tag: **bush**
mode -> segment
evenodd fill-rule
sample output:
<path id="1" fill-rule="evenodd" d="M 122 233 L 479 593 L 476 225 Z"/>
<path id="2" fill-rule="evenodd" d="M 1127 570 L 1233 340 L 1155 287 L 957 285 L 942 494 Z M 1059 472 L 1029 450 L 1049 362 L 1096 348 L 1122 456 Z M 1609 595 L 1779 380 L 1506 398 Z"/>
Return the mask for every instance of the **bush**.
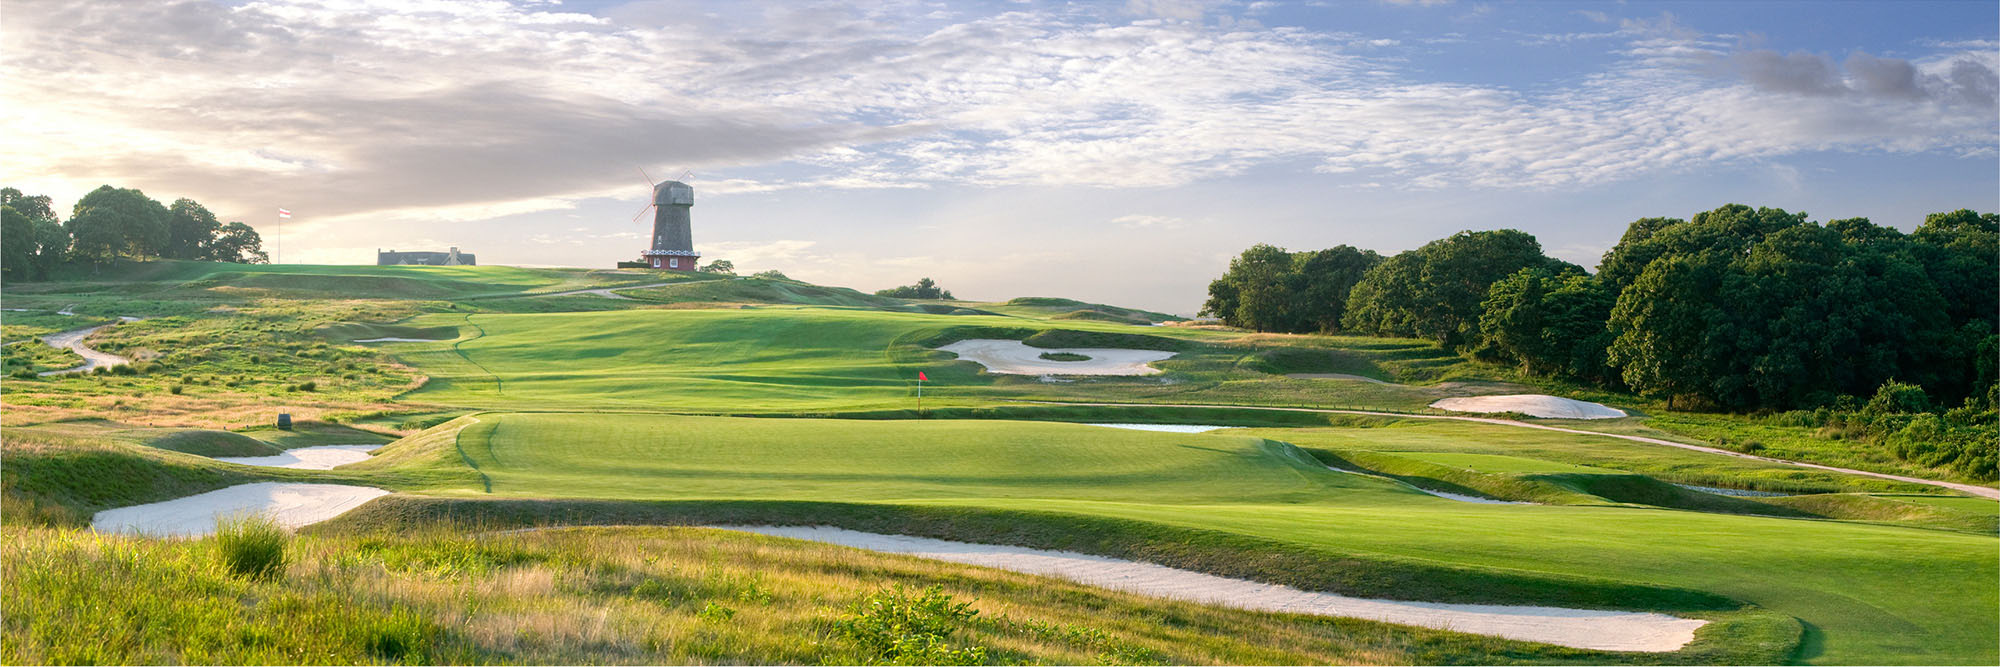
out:
<path id="1" fill-rule="evenodd" d="M 1910 414 L 1930 411 L 1931 405 L 1927 395 L 1920 386 L 1891 379 L 1883 384 L 1863 409 L 1870 414 Z"/>
<path id="2" fill-rule="evenodd" d="M 834 622 L 838 630 L 872 653 L 885 664 L 910 665 L 981 665 L 986 659 L 986 648 L 975 646 L 959 649 L 949 648 L 948 641 L 950 635 L 978 614 L 968 603 L 957 602 L 939 586 L 933 586 L 914 596 L 900 584 L 893 588 L 880 590 L 870 595 L 857 605 L 855 616 Z"/>
<path id="3" fill-rule="evenodd" d="M 1053 361 L 1068 362 L 1086 361 L 1092 358 L 1086 355 L 1068 352 L 1044 352 L 1039 355 L 1040 359 Z"/>
<path id="4" fill-rule="evenodd" d="M 259 515 L 239 517 L 219 519 L 214 537 L 220 558 L 227 569 L 239 575 L 257 578 L 270 578 L 282 572 L 286 562 L 286 549 L 291 536 L 271 518 Z"/>

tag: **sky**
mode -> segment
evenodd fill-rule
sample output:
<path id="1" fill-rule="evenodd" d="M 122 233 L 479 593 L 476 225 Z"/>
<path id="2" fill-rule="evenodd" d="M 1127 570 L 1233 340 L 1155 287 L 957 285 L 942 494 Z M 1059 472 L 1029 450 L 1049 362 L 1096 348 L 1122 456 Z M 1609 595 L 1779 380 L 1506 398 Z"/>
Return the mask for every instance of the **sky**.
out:
<path id="1" fill-rule="evenodd" d="M 746 272 L 773 269 L 802 280 L 874 291 L 928 276 L 963 299 L 1060 296 L 1192 315 L 1231 257 L 1258 242 L 1304 251 L 1346 244 L 1392 255 L 1463 230 L 1524 229 L 1552 255 L 1592 269 L 1635 218 L 1687 216 L 1731 202 L 1806 211 L 1816 220 L 1859 217 L 1910 230 L 1932 211 L 2000 209 L 2000 4 L 1985 2 L 1263 2 L 1180 0 L 813 3 L 809 2 L 341 0 L 153 3 L 8 0 L 0 24 L 0 184 L 54 197 L 59 211 L 99 184 L 138 188 L 164 204 L 185 196 L 258 228 L 283 263 L 372 264 L 375 249 L 438 250 L 455 245 L 487 264 L 600 267 L 638 258 L 650 232 L 649 179 L 691 183 L 695 249 Z"/>

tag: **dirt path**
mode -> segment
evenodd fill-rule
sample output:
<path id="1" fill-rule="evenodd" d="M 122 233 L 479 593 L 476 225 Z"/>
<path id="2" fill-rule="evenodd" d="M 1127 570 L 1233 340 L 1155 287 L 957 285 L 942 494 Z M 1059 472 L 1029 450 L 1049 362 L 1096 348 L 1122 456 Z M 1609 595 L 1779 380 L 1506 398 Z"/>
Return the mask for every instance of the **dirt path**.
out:
<path id="1" fill-rule="evenodd" d="M 1780 464 L 1945 488 L 1985 498 L 2000 500 L 2000 489 L 1982 486 L 1851 469 L 1752 455 L 1718 448 L 1640 436 L 1600 432 L 1536 424 L 1504 419 L 1356 410 L 1233 405 L 1135 403 L 1079 403 L 1048 401 L 1023 401 L 1028 403 L 1093 407 L 1149 407 L 1216 408 L 1333 414 L 1348 414 L 1420 419 L 1454 420 L 1613 438 Z"/>
<path id="2" fill-rule="evenodd" d="M 95 350 L 81 343 L 89 335 L 114 324 L 105 324 L 91 327 L 52 334 L 43 337 L 43 342 L 51 347 L 71 350 L 83 358 L 85 363 L 75 367 L 38 373 L 39 377 L 89 372 L 100 367 L 109 367 L 128 364 L 132 361 L 125 357 Z M 127 317 L 119 317 L 122 322 L 138 321 L 139 318 Z"/>
<path id="3" fill-rule="evenodd" d="M 1681 649 L 1707 621 L 1655 613 L 1528 606 L 1436 603 L 1350 597 L 1087 554 L 861 532 L 829 527 L 713 526 L 722 529 L 820 542 L 1052 577 L 1108 589 L 1244 609 L 1365 619 L 1596 650 L 1665 652 Z"/>

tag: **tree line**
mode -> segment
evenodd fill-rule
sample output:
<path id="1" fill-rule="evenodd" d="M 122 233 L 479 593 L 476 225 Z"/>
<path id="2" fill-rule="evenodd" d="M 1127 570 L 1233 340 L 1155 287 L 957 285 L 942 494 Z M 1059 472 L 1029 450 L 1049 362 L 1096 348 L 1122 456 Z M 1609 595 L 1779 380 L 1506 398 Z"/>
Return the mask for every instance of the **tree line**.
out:
<path id="1" fill-rule="evenodd" d="M 1516 364 L 1526 371 L 1659 397 L 1681 407 L 1734 410 L 1807 409 L 1864 400 L 1892 381 L 1920 387 L 1935 405 L 1994 404 L 2000 326 L 2000 215 L 1962 210 L 1930 215 L 1910 234 L 1860 218 L 1814 223 L 1803 213 L 1731 204 L 1684 219 L 1651 217 L 1633 222 L 1594 273 L 1546 255 L 1533 235 L 1510 229 L 1460 233 L 1390 257 L 1346 246 L 1298 253 L 1260 244 L 1244 251 L 1211 286 L 1202 312 L 1235 326 L 1262 331 L 1348 333 L 1428 338 L 1474 357 Z"/>
<path id="2" fill-rule="evenodd" d="M 49 279 L 65 263 L 102 264 L 115 260 L 157 258 L 248 263 L 268 263 L 258 232 L 244 222 L 221 223 L 215 215 L 197 201 L 185 197 L 165 206 L 138 190 L 104 185 L 82 197 L 75 205 L 66 221 L 58 218 L 50 196 L 29 196 L 12 187 L 0 188 L 0 274 L 9 280 Z"/>

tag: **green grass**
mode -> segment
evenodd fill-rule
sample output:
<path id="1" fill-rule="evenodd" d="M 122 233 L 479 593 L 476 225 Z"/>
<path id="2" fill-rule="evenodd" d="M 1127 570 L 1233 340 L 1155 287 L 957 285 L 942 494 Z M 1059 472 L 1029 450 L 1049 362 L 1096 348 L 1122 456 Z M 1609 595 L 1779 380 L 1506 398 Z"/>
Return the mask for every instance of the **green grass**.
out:
<path id="1" fill-rule="evenodd" d="M 1327 471 L 1294 448 L 1264 438 L 1233 434 L 1187 435 L 1130 432 L 1075 425 L 956 422 L 849 422 L 628 415 L 496 414 L 479 418 L 491 428 L 462 433 L 455 443 L 491 483 L 494 496 L 707 501 L 753 499 L 856 502 L 1055 513 L 1243 535 L 1349 560 L 1360 573 L 1348 592 L 1440 599 L 1559 602 L 1588 594 L 1573 578 L 1711 592 L 1798 617 L 1811 627 L 1801 658 L 1825 662 L 1990 662 L 1995 656 L 1990 629 L 2000 618 L 1992 536 L 1825 521 L 1768 518 L 1616 506 L 1478 506 L 1433 498 L 1391 482 Z M 1546 579 L 1542 585 L 1495 586 L 1509 576 Z M 1436 568 L 1478 575 L 1454 587 Z M 1377 434 L 1405 429 L 1320 429 Z"/>
<path id="2" fill-rule="evenodd" d="M 1645 419 L 1646 426 L 1679 436 L 1724 448 L 1759 455 L 1871 471 L 1981 484 L 1993 486 L 1993 480 L 1976 479 L 1946 468 L 1931 468 L 1897 458 L 1883 446 L 1861 441 L 1819 437 L 1812 428 L 1755 423 L 1752 418 L 1740 416 L 1675 413 Z"/>
<path id="3" fill-rule="evenodd" d="M 1462 468 L 1476 472 L 1489 473 L 1608 473 L 1613 471 L 1601 468 L 1568 464 L 1540 459 L 1506 455 L 1447 452 L 1401 454 L 1406 457 L 1439 465 Z"/>

